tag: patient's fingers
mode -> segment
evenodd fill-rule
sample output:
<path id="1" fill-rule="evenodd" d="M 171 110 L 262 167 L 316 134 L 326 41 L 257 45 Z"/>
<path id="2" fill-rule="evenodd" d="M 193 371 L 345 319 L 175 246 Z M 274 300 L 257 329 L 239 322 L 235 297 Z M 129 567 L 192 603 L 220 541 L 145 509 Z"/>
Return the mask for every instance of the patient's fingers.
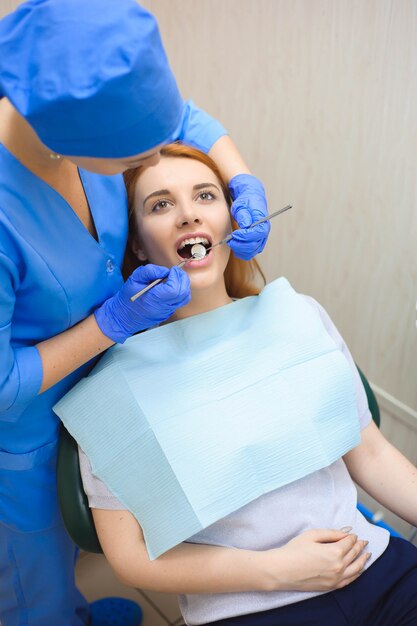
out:
<path id="1" fill-rule="evenodd" d="M 337 589 L 344 587 L 348 585 L 359 577 L 363 573 L 365 565 L 372 555 L 370 552 L 365 552 L 356 558 L 345 570 L 343 577 L 335 587 Z"/>
<path id="2" fill-rule="evenodd" d="M 357 539 L 355 534 L 356 539 L 352 543 L 348 550 L 346 552 L 344 558 L 344 562 L 347 567 L 351 563 L 360 555 L 364 548 L 368 545 L 368 541 L 364 540 Z"/>

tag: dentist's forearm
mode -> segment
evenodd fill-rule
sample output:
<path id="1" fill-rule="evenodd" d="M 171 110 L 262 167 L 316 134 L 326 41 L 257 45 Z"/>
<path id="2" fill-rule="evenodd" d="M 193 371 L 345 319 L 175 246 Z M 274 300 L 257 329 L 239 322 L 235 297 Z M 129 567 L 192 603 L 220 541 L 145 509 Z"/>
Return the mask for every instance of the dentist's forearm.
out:
<path id="1" fill-rule="evenodd" d="M 219 168 L 222 175 L 228 182 L 236 175 L 241 174 L 249 174 L 251 173 L 249 169 L 236 146 L 232 140 L 228 135 L 222 135 L 213 145 L 208 154 L 216 163 Z"/>
<path id="2" fill-rule="evenodd" d="M 36 346 L 41 356 L 43 373 L 42 385 L 39 393 L 42 393 L 84 364 L 110 347 L 114 342 L 102 333 L 96 322 L 94 315 L 89 316 L 69 329 L 51 338 L 41 342 Z"/>

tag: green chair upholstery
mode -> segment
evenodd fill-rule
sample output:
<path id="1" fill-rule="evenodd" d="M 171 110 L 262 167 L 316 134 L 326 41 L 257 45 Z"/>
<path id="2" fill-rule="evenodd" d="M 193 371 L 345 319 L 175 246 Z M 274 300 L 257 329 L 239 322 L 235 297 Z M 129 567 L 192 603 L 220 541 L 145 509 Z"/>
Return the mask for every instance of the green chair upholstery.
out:
<path id="1" fill-rule="evenodd" d="M 77 443 L 65 428 L 61 426 L 57 468 L 57 477 L 59 504 L 66 529 L 73 540 L 80 548 L 88 552 L 101 553 L 102 551 L 97 535 L 87 497 L 84 491 L 80 473 Z M 373 418 L 379 428 L 380 418 L 379 408 L 374 394 L 363 372 L 358 368 L 367 395 L 369 407 Z"/>
<path id="2" fill-rule="evenodd" d="M 363 373 L 359 367 L 357 366 L 362 382 L 364 386 L 367 397 L 369 409 L 371 413 L 373 420 L 378 427 L 380 427 L 380 412 L 378 404 L 374 393 L 368 381 Z"/>
<path id="3" fill-rule="evenodd" d="M 57 466 L 57 483 L 59 504 L 65 527 L 76 545 L 88 552 L 101 553 L 102 551 L 95 528 L 91 511 L 88 504 L 88 500 L 84 491 L 80 472 L 77 442 L 62 425 L 61 427 Z"/>

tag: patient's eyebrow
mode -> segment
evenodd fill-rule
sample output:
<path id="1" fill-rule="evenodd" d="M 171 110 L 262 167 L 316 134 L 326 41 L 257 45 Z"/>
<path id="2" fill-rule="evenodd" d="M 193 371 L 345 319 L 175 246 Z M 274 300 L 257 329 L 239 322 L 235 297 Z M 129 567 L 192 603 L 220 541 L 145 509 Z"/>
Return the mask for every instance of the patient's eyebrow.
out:
<path id="1" fill-rule="evenodd" d="M 210 182 L 207 183 L 203 183 L 197 184 L 193 186 L 193 190 L 198 190 L 204 188 L 206 188 L 210 186 L 215 187 L 219 192 L 220 190 L 214 183 Z"/>
<path id="2" fill-rule="evenodd" d="M 171 192 L 167 189 L 162 189 L 153 192 L 146 197 L 143 202 L 144 205 L 150 198 L 163 195 L 169 195 Z"/>

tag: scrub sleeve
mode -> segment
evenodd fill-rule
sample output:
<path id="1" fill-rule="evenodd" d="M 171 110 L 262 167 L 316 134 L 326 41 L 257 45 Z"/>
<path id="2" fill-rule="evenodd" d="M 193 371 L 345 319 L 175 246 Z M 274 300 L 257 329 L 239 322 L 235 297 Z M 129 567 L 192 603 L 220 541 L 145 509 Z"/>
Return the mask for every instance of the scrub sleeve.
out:
<path id="1" fill-rule="evenodd" d="M 89 315 L 105 300 L 116 292 L 123 284 L 121 269 L 127 235 L 127 204 L 122 176 L 106 177 L 80 170 L 80 176 L 95 224 L 98 240 L 94 239 L 62 197 L 53 189 L 33 174 L 0 145 L 0 620 L 3 626 L 80 626 L 88 623 L 88 604 L 76 588 L 74 581 L 74 567 L 76 548 L 67 535 L 59 511 L 56 489 L 56 463 L 59 421 L 51 408 L 77 381 L 88 373 L 95 361 L 86 364 L 45 392 L 38 396 L 42 380 L 42 363 L 35 344 L 66 330 Z M 220 124 L 188 101 L 177 134 L 178 138 L 207 152 L 215 141 L 226 132 Z"/>

